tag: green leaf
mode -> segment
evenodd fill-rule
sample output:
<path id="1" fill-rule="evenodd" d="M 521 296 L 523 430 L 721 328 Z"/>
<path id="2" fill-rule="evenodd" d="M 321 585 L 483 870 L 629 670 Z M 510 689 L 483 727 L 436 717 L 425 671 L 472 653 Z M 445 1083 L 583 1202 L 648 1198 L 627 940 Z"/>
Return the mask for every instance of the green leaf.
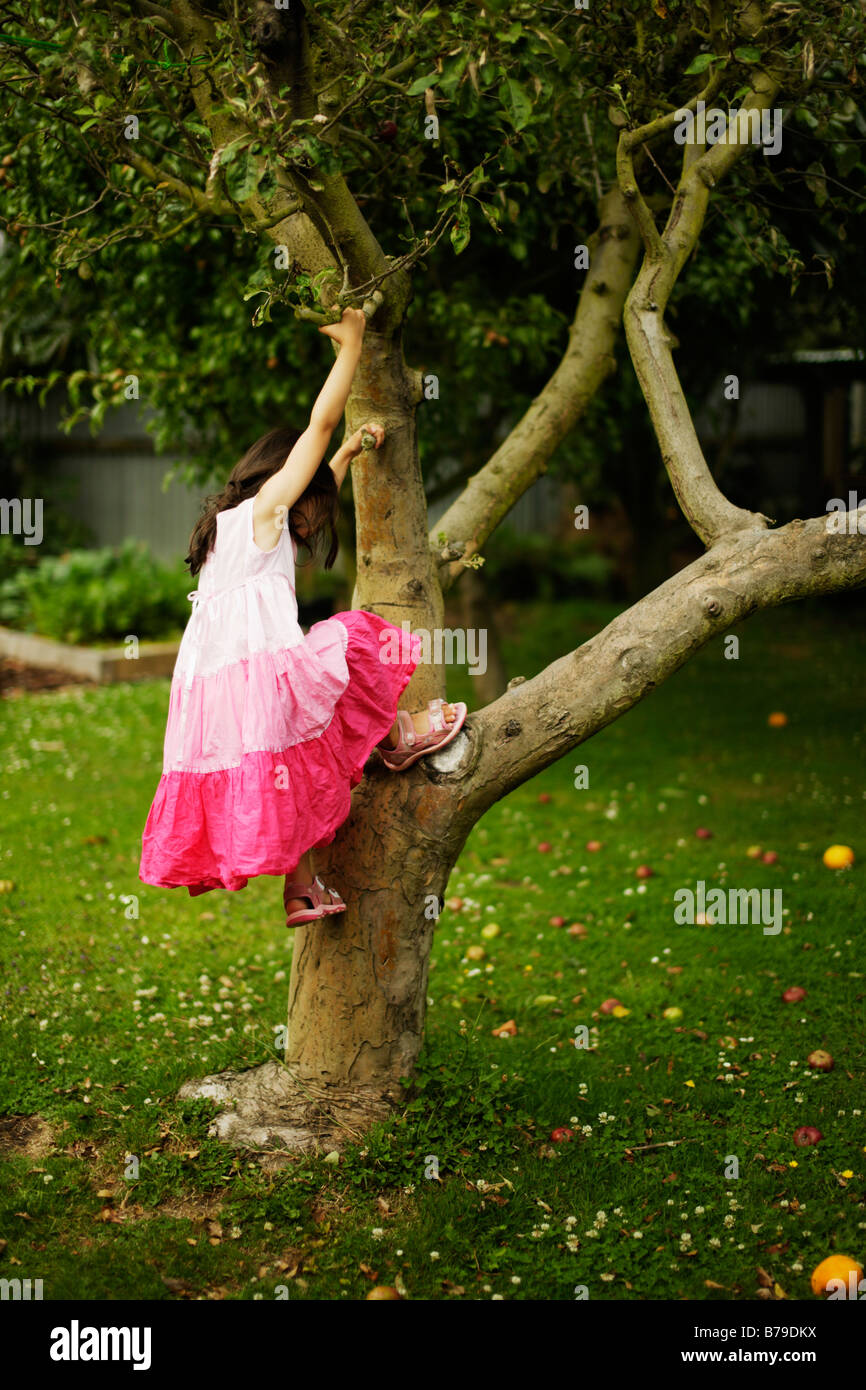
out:
<path id="1" fill-rule="evenodd" d="M 267 199 L 273 196 L 277 189 L 277 182 L 276 175 L 269 169 L 264 173 L 259 181 L 257 191 L 262 198 Z"/>
<path id="2" fill-rule="evenodd" d="M 469 243 L 471 234 L 470 224 L 468 214 L 462 210 L 450 229 L 450 239 L 456 254 L 460 254 Z"/>
<path id="3" fill-rule="evenodd" d="M 713 63 L 719 61 L 718 55 L 703 53 L 696 56 L 685 70 L 685 75 L 693 75 L 702 73 Z"/>
<path id="4" fill-rule="evenodd" d="M 248 152 L 245 151 L 229 165 L 226 176 L 226 186 L 230 197 L 237 202 L 243 202 L 255 193 L 260 175 L 258 163 Z"/>
<path id="5" fill-rule="evenodd" d="M 753 63 L 761 61 L 761 51 L 753 46 L 742 46 L 734 49 L 734 56 L 741 62 Z"/>
<path id="6" fill-rule="evenodd" d="M 439 74 L 436 72 L 432 72 L 423 77 L 416 79 L 409 88 L 405 94 L 409 97 L 416 96 L 422 94 L 426 89 L 437 85 L 439 81 Z"/>
<path id="7" fill-rule="evenodd" d="M 522 85 L 512 78 L 506 78 L 498 90 L 499 97 L 511 123 L 516 130 L 521 130 L 526 126 L 532 115 L 532 103 L 526 91 Z"/>
<path id="8" fill-rule="evenodd" d="M 470 52 L 467 48 L 463 52 L 448 58 L 445 62 L 439 84 L 441 89 L 446 95 L 451 96 L 456 88 L 464 73 L 470 59 Z"/>
<path id="9" fill-rule="evenodd" d="M 251 143 L 252 135 L 243 135 L 230 142 L 220 151 L 219 160 L 220 167 L 231 164 L 238 156 L 243 148 Z"/>

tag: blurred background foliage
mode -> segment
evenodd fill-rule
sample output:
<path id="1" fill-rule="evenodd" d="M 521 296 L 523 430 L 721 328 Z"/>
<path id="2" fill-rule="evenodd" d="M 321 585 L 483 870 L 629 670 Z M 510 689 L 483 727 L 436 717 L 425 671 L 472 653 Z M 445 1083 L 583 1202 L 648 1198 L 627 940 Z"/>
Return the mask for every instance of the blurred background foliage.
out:
<path id="1" fill-rule="evenodd" d="M 386 254 L 402 256 L 444 217 L 446 230 L 416 265 L 403 342 L 408 363 L 439 379 L 439 397 L 419 406 L 421 459 L 430 500 L 447 495 L 479 469 L 547 381 L 564 351 L 584 273 L 574 269 L 574 250 L 596 230 L 598 196 L 614 182 L 617 131 L 681 104 L 701 90 L 712 52 L 724 79 L 717 106 L 738 103 L 755 60 L 786 68 L 784 143 L 778 158 L 747 154 L 714 194 L 699 247 L 681 276 L 668 313 L 686 397 L 694 410 L 728 372 L 748 383 L 771 354 L 807 347 L 862 345 L 866 286 L 859 259 L 864 236 L 863 18 L 851 4 L 773 6 L 774 29 L 750 47 L 710 28 L 718 6 L 620 0 L 602 14 L 494 1 L 483 5 L 319 4 L 315 13 L 342 26 L 351 43 L 337 58 L 314 25 L 321 72 L 333 78 L 345 109 L 333 142 L 321 141 L 312 122 L 262 123 L 252 26 L 236 22 L 234 5 L 210 5 L 216 37 L 208 71 L 260 134 L 226 164 L 223 188 L 239 196 L 258 179 L 263 191 L 278 165 L 340 170 Z M 93 2 L 82 9 L 54 0 L 11 0 L 0 45 L 0 227 L 0 374 L 7 392 L 66 392 L 68 425 L 88 416 L 97 431 L 135 374 L 156 450 L 181 456 L 180 475 L 198 484 L 226 472 L 254 438 L 278 422 L 303 424 L 331 360 L 329 344 L 289 311 L 310 289 L 296 270 L 274 271 L 274 245 L 232 216 L 196 215 L 168 189 L 157 189 L 124 160 L 124 119 L 135 111 L 141 130 L 134 148 L 195 187 L 203 188 L 214 149 L 190 97 L 188 73 L 156 21 L 131 6 Z M 692 541 L 675 511 L 639 388 L 621 340 L 617 371 L 549 462 L 549 475 L 572 481 L 591 508 L 613 507 L 629 520 L 637 587 L 662 578 L 656 532 L 666 526 L 669 546 Z M 682 149 L 666 140 L 656 146 L 642 186 L 663 214 Z M 549 563 L 548 547 L 493 536 L 486 549 L 490 575 L 506 576 L 516 546 L 524 567 Z M 5 496 L 21 488 L 40 463 L 9 450 L 0 463 Z M 709 457 L 736 504 L 752 505 L 721 457 Z M 433 88 L 439 124 L 438 140 L 424 138 L 425 90 Z M 603 581 L 604 562 L 582 558 L 588 592 Z M 70 533 L 58 546 L 87 540 Z"/>

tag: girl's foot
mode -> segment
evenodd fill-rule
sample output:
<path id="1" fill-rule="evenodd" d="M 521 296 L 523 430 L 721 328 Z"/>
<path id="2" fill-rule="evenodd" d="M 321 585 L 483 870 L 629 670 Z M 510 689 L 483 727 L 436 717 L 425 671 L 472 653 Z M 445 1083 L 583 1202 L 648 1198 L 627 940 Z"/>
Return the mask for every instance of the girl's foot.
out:
<path id="1" fill-rule="evenodd" d="M 417 734 L 424 735 L 430 731 L 431 725 L 429 713 L 426 709 L 411 714 L 413 725 Z M 396 720 L 386 739 L 378 746 L 391 748 L 395 748 L 399 740 L 399 724 Z M 456 706 L 443 702 L 441 709 L 446 725 L 452 724 L 457 715 Z"/>
<path id="2" fill-rule="evenodd" d="M 465 721 L 468 711 L 465 703 L 448 704 L 441 698 L 429 702 L 426 710 L 413 715 L 398 709 L 396 722 L 397 736 L 392 729 L 388 739 L 380 742 L 379 749 L 386 767 L 393 771 L 406 770 L 421 758 L 429 755 L 448 745 L 457 736 Z"/>
<path id="3" fill-rule="evenodd" d="M 312 896 L 299 896 L 288 898 L 284 895 L 284 901 L 287 917 L 291 918 L 296 914 L 304 914 L 315 913 L 317 917 L 333 914 L 321 911 L 318 907 L 316 898 Z M 298 879 L 287 885 L 299 889 L 303 886 L 315 887 L 317 891 L 317 896 L 321 901 L 322 909 L 337 908 L 342 901 L 337 894 L 331 894 L 317 876 L 311 880 L 307 879 Z"/>

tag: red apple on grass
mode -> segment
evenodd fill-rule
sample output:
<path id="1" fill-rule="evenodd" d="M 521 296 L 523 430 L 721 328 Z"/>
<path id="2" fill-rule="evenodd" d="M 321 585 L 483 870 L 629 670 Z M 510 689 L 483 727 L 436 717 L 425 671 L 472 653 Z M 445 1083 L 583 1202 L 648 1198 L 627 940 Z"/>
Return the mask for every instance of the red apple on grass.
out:
<path id="1" fill-rule="evenodd" d="M 793 1139 L 796 1146 L 801 1147 L 813 1146 L 823 1139 L 822 1131 L 813 1126 L 801 1126 L 794 1131 Z"/>
<path id="2" fill-rule="evenodd" d="M 538 844 L 537 847 L 538 852 L 545 853 L 550 852 L 551 848 L 551 843 L 544 841 Z"/>
<path id="3" fill-rule="evenodd" d="M 695 836 L 700 839 L 707 840 L 713 837 L 713 832 L 705 827 L 698 827 L 695 832 Z"/>
<path id="4" fill-rule="evenodd" d="M 584 937 L 588 934 L 585 925 L 581 923 L 574 923 L 567 929 L 567 934 L 577 937 Z"/>
<path id="5" fill-rule="evenodd" d="M 539 803 L 544 804 L 550 803 L 552 799 L 551 794 L 545 792 L 539 793 L 538 799 Z"/>
<path id="6" fill-rule="evenodd" d="M 639 879 L 647 879 L 650 877 L 654 876 L 654 871 L 649 865 L 639 865 L 635 871 L 635 876 Z"/>
<path id="7" fill-rule="evenodd" d="M 601 850 L 603 843 L 596 840 L 591 840 L 586 843 L 585 848 L 587 852 L 597 852 Z"/>
<path id="8" fill-rule="evenodd" d="M 561 916 L 557 915 L 551 917 L 549 920 L 551 926 L 558 928 L 564 928 L 566 919 Z"/>
<path id="9" fill-rule="evenodd" d="M 567 1142 L 573 1139 L 574 1131 L 567 1127 L 558 1127 L 553 1130 L 550 1135 L 551 1141 L 555 1143 Z"/>
<path id="10" fill-rule="evenodd" d="M 761 857 L 763 863 L 770 865 L 775 864 L 778 860 L 779 857 L 777 852 L 773 851 L 765 851 Z"/>
<path id="11" fill-rule="evenodd" d="M 788 1003 L 798 1003 L 807 997 L 807 991 L 800 987 L 790 987 L 783 992 L 782 999 Z"/>
<path id="12" fill-rule="evenodd" d="M 615 1008 L 622 1007 L 621 1003 L 622 1002 L 615 998 L 608 998 L 600 1005 L 600 1011 L 604 1014 L 611 1014 Z"/>

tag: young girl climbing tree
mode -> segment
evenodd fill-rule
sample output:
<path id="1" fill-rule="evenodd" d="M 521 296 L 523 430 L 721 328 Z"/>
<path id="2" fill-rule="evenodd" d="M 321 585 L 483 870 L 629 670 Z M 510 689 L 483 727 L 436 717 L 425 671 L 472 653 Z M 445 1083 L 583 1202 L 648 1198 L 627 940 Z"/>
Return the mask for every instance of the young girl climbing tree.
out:
<path id="1" fill-rule="evenodd" d="M 283 894 L 288 927 L 345 912 L 344 900 L 315 874 L 310 850 L 329 844 L 351 811 L 351 790 L 362 779 L 364 763 L 378 745 L 386 766 L 398 772 L 452 741 L 466 718 L 466 705 L 434 700 L 413 715 L 395 708 L 420 659 L 420 639 L 413 634 L 407 655 L 399 655 L 401 631 L 376 614 L 361 610 L 342 612 L 301 631 L 293 579 L 299 542 L 313 554 L 320 537 L 329 544 L 323 567 L 331 568 L 337 555 L 337 494 L 351 460 L 361 452 L 363 433 L 369 432 L 380 449 L 385 429 L 373 421 L 346 441 L 329 465 L 322 461 L 345 408 L 360 355 L 367 320 L 362 310 L 344 309 L 341 321 L 318 329 L 339 344 L 339 352 L 302 433 L 289 427 L 275 428 L 254 443 L 235 466 L 222 493 L 207 500 L 191 538 L 187 564 L 200 578 L 171 681 L 162 775 L 144 828 L 139 876 L 146 883 L 167 887 L 186 886 L 192 896 L 217 888 L 238 890 L 256 875 L 286 875 Z"/>

